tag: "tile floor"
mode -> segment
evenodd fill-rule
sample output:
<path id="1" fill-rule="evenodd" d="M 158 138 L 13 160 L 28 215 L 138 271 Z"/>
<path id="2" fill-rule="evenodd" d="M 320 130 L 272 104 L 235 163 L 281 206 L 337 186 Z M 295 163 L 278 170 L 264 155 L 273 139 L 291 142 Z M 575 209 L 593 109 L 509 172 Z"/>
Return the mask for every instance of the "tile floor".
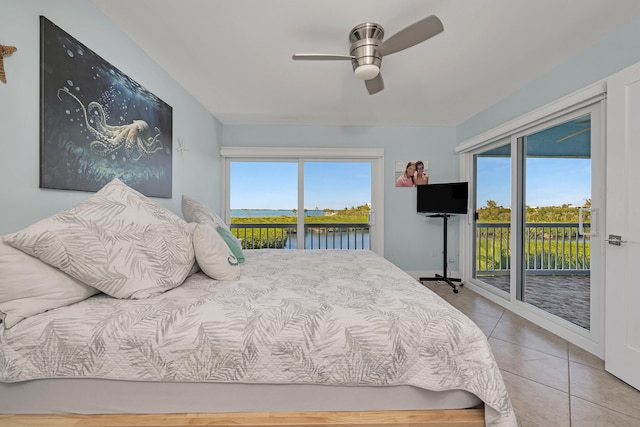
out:
<path id="1" fill-rule="evenodd" d="M 520 427 L 548 427 L 557 426 L 580 427 L 640 427 L 640 392 L 605 371 L 603 361 L 587 352 L 505 309 L 489 300 L 463 287 L 455 295 L 447 284 L 440 282 L 423 283 L 472 319 L 486 334 L 500 368 L 514 407 Z"/>

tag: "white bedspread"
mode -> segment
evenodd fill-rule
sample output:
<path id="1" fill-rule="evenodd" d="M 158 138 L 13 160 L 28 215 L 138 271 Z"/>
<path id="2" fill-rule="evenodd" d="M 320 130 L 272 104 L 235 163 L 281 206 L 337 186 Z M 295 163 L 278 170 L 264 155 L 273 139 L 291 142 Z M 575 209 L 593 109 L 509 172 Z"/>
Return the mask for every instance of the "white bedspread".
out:
<path id="1" fill-rule="evenodd" d="M 506 389 L 486 338 L 479 328 L 464 315 L 388 261 L 369 251 L 250 250 L 245 252 L 246 258 L 239 282 L 218 282 L 198 273 L 188 278 L 183 285 L 156 297 L 143 300 L 120 300 L 101 294 L 79 303 L 34 316 L 0 333 L 0 382 L 16 382 L 34 379 L 83 377 L 154 381 L 205 381 L 255 383 L 291 383 L 357 385 L 409 385 L 437 391 L 459 389 L 474 393 L 484 401 L 487 426 L 514 426 L 516 421 Z"/>

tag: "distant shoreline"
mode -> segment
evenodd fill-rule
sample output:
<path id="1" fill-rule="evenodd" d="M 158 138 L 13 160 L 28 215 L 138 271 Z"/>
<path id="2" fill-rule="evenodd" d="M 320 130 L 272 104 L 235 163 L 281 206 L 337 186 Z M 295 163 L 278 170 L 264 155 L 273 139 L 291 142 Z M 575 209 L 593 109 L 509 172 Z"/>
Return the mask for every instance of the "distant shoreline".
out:
<path id="1" fill-rule="evenodd" d="M 298 214 L 291 209 L 290 210 L 284 209 L 231 209 L 231 218 L 240 218 L 263 217 L 277 217 L 281 216 L 294 217 Z M 308 210 L 305 212 L 305 216 L 324 216 L 325 212 L 322 210 Z"/>

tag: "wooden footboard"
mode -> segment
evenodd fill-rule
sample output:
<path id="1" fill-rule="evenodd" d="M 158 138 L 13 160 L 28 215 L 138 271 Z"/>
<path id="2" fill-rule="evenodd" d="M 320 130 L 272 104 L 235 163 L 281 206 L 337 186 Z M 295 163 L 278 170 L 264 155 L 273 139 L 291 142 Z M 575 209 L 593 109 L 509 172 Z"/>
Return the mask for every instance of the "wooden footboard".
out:
<path id="1" fill-rule="evenodd" d="M 437 426 L 450 427 L 479 427 L 485 425 L 483 409 L 464 409 L 458 410 L 379 411 L 355 412 L 298 412 L 276 413 L 236 413 L 214 414 L 137 414 L 81 415 L 65 414 L 43 415 L 0 415 L 0 427 L 33 427 L 37 426 L 58 427 L 189 427 L 197 426 L 238 427 L 310 426 L 327 427 L 361 426 L 372 427 L 433 427 Z"/>

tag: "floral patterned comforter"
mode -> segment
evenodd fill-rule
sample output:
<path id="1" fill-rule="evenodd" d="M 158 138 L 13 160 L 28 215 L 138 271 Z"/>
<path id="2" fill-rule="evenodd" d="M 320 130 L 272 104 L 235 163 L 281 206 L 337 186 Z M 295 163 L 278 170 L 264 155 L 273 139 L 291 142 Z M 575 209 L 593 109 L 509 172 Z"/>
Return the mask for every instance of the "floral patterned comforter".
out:
<path id="1" fill-rule="evenodd" d="M 215 281 L 200 273 L 192 275 L 180 286 L 161 295 L 143 300 L 121 300 L 100 294 L 82 302 L 27 318 L 12 328 L 0 331 L 0 382 L 16 382 L 34 379 L 84 377 L 152 381 L 203 381 L 261 383 L 297 383 L 334 385 L 410 385 L 436 391 L 458 389 L 469 391 L 485 401 L 486 426 L 516 426 L 515 416 L 500 373 L 485 336 L 477 326 L 460 312 L 385 259 L 369 251 L 246 250 L 240 280 L 232 282 Z"/>

